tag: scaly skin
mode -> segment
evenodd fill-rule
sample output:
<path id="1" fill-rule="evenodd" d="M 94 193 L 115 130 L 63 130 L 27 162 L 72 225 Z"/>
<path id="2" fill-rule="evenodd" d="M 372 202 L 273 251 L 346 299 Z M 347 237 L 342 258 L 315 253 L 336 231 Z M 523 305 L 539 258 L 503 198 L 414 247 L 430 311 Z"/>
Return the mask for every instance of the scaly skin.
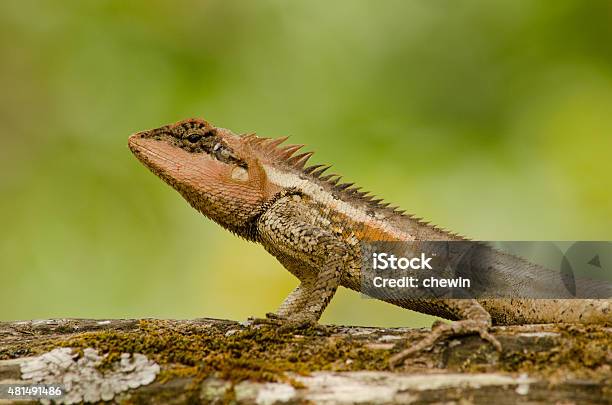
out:
<path id="1" fill-rule="evenodd" d="M 133 135 L 129 138 L 129 148 L 145 166 L 179 192 L 197 210 L 230 231 L 248 240 L 259 243 L 300 280 L 300 284 L 282 303 L 274 317 L 293 323 L 317 322 L 339 286 L 360 291 L 361 265 L 360 242 L 376 241 L 464 240 L 459 236 L 427 224 L 377 200 L 349 184 L 338 184 L 339 176 L 323 174 L 328 167 L 316 166 L 304 167 L 311 153 L 295 154 L 302 145 L 279 146 L 287 138 L 271 139 L 247 135 L 237 135 L 226 129 L 214 127 L 203 119 L 190 119 Z M 438 299 L 408 299 L 389 296 L 383 299 L 394 305 L 456 321 L 449 324 L 437 323 L 428 339 L 394 357 L 391 362 L 397 363 L 406 357 L 433 344 L 438 338 L 457 334 L 476 333 L 500 350 L 500 343 L 487 332 L 491 324 L 513 324 L 567 322 L 612 322 L 611 300 L 521 299 Z M 495 262 L 517 271 L 527 265 L 513 257 L 500 255 Z"/>

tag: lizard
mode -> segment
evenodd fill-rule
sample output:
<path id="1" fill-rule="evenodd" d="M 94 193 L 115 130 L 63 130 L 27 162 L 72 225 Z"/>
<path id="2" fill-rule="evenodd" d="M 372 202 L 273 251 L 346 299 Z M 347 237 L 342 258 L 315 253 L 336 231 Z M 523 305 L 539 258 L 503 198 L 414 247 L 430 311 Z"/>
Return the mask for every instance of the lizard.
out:
<path id="1" fill-rule="evenodd" d="M 191 118 L 150 130 L 136 132 L 129 137 L 128 146 L 137 159 L 161 179 L 181 194 L 192 207 L 224 228 L 245 239 L 260 244 L 301 282 L 269 317 L 294 324 L 305 323 L 316 324 L 340 285 L 360 292 L 362 265 L 360 244 L 378 240 L 399 241 L 459 241 L 468 239 L 430 224 L 395 207 L 349 183 L 339 183 L 340 176 L 326 173 L 330 166 L 306 164 L 313 152 L 298 152 L 305 145 L 282 145 L 289 137 L 267 138 L 253 134 L 236 134 L 226 128 L 216 127 L 202 119 Z M 396 365 L 415 353 L 431 346 L 440 339 L 457 335 L 476 334 L 501 351 L 501 343 L 489 332 L 493 325 L 552 323 L 611 323 L 611 299 L 524 299 L 520 298 L 456 299 L 406 299 L 389 295 L 380 299 L 403 308 L 440 317 L 453 322 L 447 323 L 435 321 L 427 338 L 391 357 L 391 364 Z M 511 269 L 525 264 L 510 256 L 496 260 Z"/>

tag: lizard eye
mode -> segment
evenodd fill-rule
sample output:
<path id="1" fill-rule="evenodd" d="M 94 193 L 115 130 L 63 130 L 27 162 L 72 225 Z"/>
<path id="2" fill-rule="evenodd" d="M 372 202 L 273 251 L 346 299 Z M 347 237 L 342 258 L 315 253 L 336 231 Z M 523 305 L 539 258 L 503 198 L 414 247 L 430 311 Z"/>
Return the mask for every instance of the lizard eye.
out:
<path id="1" fill-rule="evenodd" d="M 198 142 L 201 139 L 202 135 L 198 134 L 192 134 L 187 137 L 187 138 L 189 142 L 194 143 Z"/>

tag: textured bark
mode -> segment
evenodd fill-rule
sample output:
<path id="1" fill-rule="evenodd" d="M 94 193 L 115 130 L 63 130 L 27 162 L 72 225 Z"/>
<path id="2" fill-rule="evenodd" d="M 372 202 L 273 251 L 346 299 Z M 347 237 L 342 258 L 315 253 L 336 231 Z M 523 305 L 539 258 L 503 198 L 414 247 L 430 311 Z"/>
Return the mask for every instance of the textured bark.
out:
<path id="1" fill-rule="evenodd" d="M 180 359 L 165 363 L 167 357 L 155 355 L 155 346 L 147 345 L 141 364 L 158 364 L 161 371 L 153 382 L 135 382 L 136 388 L 128 388 L 111 393 L 113 402 L 145 403 L 230 402 L 270 404 L 311 402 L 318 403 L 428 403 L 466 400 L 470 403 L 610 403 L 612 378 L 610 344 L 611 328 L 603 326 L 549 325 L 494 327 L 494 334 L 504 346 L 501 355 L 475 335 L 436 344 L 434 348 L 408 361 L 407 365 L 399 369 L 385 370 L 380 359 L 424 337 L 428 330 L 390 328 L 332 327 L 320 334 L 313 330 L 291 332 L 278 358 L 302 352 L 317 353 L 318 346 L 333 344 L 340 348 L 338 358 L 331 362 L 328 357 L 307 363 L 300 373 L 284 373 L 282 369 L 276 375 L 251 373 L 247 379 L 223 370 L 223 359 L 214 373 L 203 373 L 207 368 L 186 360 L 182 365 Z M 32 383 L 31 374 L 25 372 L 46 353 L 58 347 L 74 347 L 75 365 L 70 368 L 72 373 L 78 372 L 77 360 L 88 356 L 96 360 L 113 348 L 113 338 L 128 336 L 138 345 L 137 340 L 147 340 L 158 325 L 198 342 L 198 332 L 214 329 L 221 332 L 218 342 L 208 340 L 208 344 L 223 346 L 233 336 L 231 351 L 233 357 L 240 353 L 240 341 L 235 335 L 260 326 L 247 326 L 233 321 L 206 319 L 175 321 L 62 319 L 0 323 L 0 384 Z M 117 357 L 115 362 L 100 366 L 99 378 L 119 373 Z M 137 358 L 136 353 L 124 355 L 122 372 L 129 374 L 130 358 Z M 165 352 L 171 353 L 175 338 L 169 338 L 164 347 Z M 280 344 L 272 342 L 267 349 L 271 353 L 281 348 Z M 180 371 L 185 364 L 191 365 L 192 373 Z M 125 347 L 117 346 L 116 353 L 126 353 Z M 253 364 L 237 362 L 240 367 L 250 368 Z M 245 334 L 244 342 L 255 337 Z M 93 342 L 93 349 L 86 346 Z"/>

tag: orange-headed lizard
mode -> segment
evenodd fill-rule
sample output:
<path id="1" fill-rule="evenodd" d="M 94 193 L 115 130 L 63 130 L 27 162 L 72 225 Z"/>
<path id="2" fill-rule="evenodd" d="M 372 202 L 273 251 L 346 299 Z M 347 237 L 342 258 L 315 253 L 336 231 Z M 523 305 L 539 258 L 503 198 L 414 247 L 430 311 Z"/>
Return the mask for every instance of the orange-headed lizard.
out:
<path id="1" fill-rule="evenodd" d="M 230 231 L 246 239 L 260 244 L 300 280 L 300 284 L 289 294 L 272 317 L 285 322 L 317 322 L 340 285 L 360 292 L 362 284 L 361 271 L 363 263 L 360 245 L 369 241 L 413 241 L 466 240 L 461 237 L 423 222 L 371 196 L 350 184 L 338 182 L 339 176 L 325 174 L 327 166 L 305 166 L 312 153 L 297 153 L 302 145 L 282 145 L 286 138 L 271 139 L 258 137 L 253 134 L 238 135 L 200 119 L 190 119 L 134 134 L 129 139 L 129 148 L 145 166 L 175 189 L 197 210 Z M 398 363 L 408 356 L 433 344 L 437 339 L 458 334 L 476 333 L 500 350 L 499 341 L 488 332 L 491 325 L 567 322 L 612 322 L 611 299 L 520 299 L 417 299 L 389 295 L 378 298 L 404 308 L 453 320 L 449 323 L 436 323 L 427 339 L 393 357 L 392 362 Z M 526 262 L 513 256 L 500 253 L 494 262 L 509 269 L 524 267 Z"/>

